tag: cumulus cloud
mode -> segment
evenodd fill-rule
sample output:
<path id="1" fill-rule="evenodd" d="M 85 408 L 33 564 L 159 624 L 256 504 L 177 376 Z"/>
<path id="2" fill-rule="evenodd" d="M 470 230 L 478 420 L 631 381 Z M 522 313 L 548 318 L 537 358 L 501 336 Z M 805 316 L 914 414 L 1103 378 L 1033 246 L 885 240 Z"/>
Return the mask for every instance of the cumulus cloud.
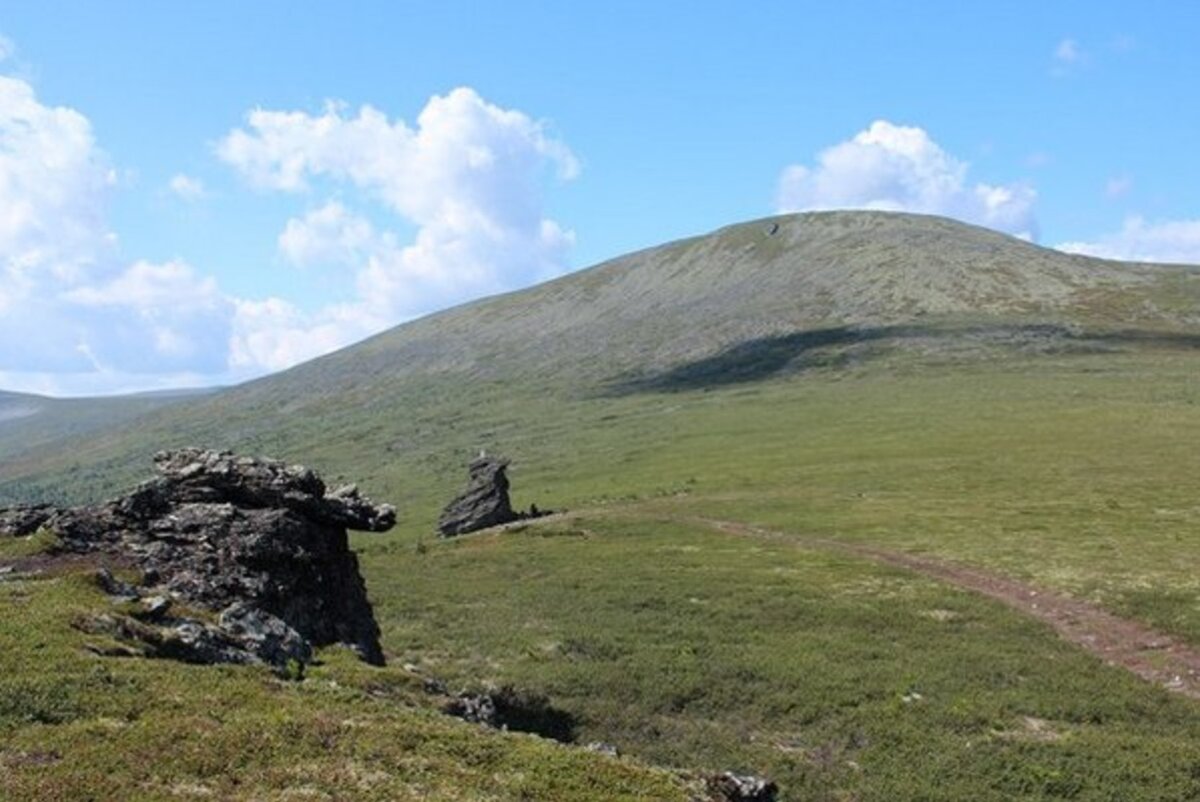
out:
<path id="1" fill-rule="evenodd" d="M 562 273 L 574 234 L 543 214 L 542 188 L 548 173 L 567 181 L 579 174 L 579 163 L 565 144 L 548 134 L 545 125 L 521 112 L 492 105 L 467 87 L 430 99 L 412 126 L 368 105 L 350 114 L 342 104 L 329 103 L 319 115 L 298 111 L 255 110 L 247 116 L 246 127 L 231 131 L 218 145 L 219 156 L 259 189 L 288 193 L 353 192 L 357 200 L 387 222 L 382 229 L 338 200 L 329 200 L 304 215 L 290 220 L 277 238 L 283 258 L 298 265 L 338 265 L 353 271 L 358 298 L 351 306 L 332 308 L 307 316 L 278 304 L 243 308 L 245 327 L 238 346 L 244 360 L 258 354 L 278 365 L 287 353 L 307 353 L 317 346 L 285 349 L 270 345 L 288 337 L 341 345 L 422 313 L 477 296 L 520 287 Z M 391 225 L 416 228 L 411 241 L 403 242 Z"/>
<path id="2" fill-rule="evenodd" d="M 28 82 L 0 75 L 0 262 L 3 266 L 6 288 L 27 287 L 46 273 L 65 281 L 80 280 L 116 241 L 107 227 L 105 210 L 108 191 L 116 178 L 95 144 L 88 119 L 71 108 L 41 105 Z"/>
<path id="3" fill-rule="evenodd" d="M 77 110 L 43 104 L 27 81 L 0 75 L 0 373 L 7 389 L 49 388 L 55 391 L 110 390 L 155 384 L 156 376 L 198 373 L 218 374 L 226 370 L 232 308 L 210 278 L 203 278 L 182 262 L 124 264 L 119 254 L 116 235 L 109 229 L 106 205 L 115 182 L 113 169 L 95 141 L 89 120 Z"/>
<path id="4" fill-rule="evenodd" d="M 1037 237 L 1033 208 L 1036 192 L 1025 184 L 993 185 L 967 182 L 968 164 L 947 153 L 921 128 L 901 126 L 882 120 L 848 140 L 821 151 L 814 166 L 792 165 L 785 168 L 778 182 L 777 207 L 780 212 L 840 209 L 868 209 L 915 212 L 948 216 L 1031 239 Z"/>
<path id="5" fill-rule="evenodd" d="M 1200 219 L 1153 222 L 1147 222 L 1143 217 L 1133 216 L 1126 219 L 1121 229 L 1117 232 L 1105 235 L 1093 241 L 1081 241 L 1065 242 L 1056 246 L 1059 250 L 1104 258 L 1137 261 L 1200 264 Z"/>
<path id="6" fill-rule="evenodd" d="M 320 113 L 257 111 L 221 141 L 217 153 L 253 184 L 272 191 L 313 193 L 333 188 L 386 223 L 381 227 L 348 203 L 327 199 L 289 221 L 277 237 L 280 254 L 290 263 L 343 269 L 356 296 L 349 302 L 306 312 L 282 297 L 249 299 L 226 296 L 214 279 L 182 260 L 126 260 L 105 214 L 116 176 L 83 113 L 42 103 L 29 82 L 0 75 L 0 387 L 55 393 L 108 392 L 164 386 L 227 383 L 285 367 L 345 345 L 408 318 L 475 295 L 511 288 L 561 272 L 573 235 L 542 213 L 541 190 L 548 173 L 569 180 L 579 167 L 569 150 L 526 114 L 489 104 L 468 88 L 430 99 L 412 127 L 368 106 L 351 116 L 333 104 Z M 180 172 L 167 183 L 170 191 L 188 201 L 206 196 L 202 181 Z M 416 230 L 410 241 L 401 241 L 397 229 Z"/>
<path id="7" fill-rule="evenodd" d="M 183 200 L 190 201 L 200 200 L 206 196 L 207 192 L 202 180 L 180 173 L 173 176 L 168 183 L 169 190 Z"/>
<path id="8" fill-rule="evenodd" d="M 299 218 L 290 219 L 278 238 L 279 250 L 289 262 L 301 266 L 320 264 L 357 264 L 363 255 L 379 246 L 379 238 L 370 222 L 351 213 L 340 202 L 331 201 Z"/>

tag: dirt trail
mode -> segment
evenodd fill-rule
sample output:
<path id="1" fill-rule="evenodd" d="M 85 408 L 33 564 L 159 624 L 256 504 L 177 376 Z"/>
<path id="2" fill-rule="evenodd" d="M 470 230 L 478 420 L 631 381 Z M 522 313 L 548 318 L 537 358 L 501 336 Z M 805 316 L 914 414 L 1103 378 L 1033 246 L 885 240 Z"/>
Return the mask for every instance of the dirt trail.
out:
<path id="1" fill-rule="evenodd" d="M 1190 697 L 1200 699 L 1200 652 L 1143 624 L 1121 618 L 1081 600 L 972 567 L 937 559 L 827 539 L 805 537 L 736 522 L 703 518 L 687 518 L 688 522 L 701 524 L 729 534 L 785 541 L 802 547 L 836 551 L 903 568 L 998 600 L 1017 610 L 1049 624 L 1065 639 L 1085 649 L 1111 665 L 1122 667 L 1149 681 Z"/>

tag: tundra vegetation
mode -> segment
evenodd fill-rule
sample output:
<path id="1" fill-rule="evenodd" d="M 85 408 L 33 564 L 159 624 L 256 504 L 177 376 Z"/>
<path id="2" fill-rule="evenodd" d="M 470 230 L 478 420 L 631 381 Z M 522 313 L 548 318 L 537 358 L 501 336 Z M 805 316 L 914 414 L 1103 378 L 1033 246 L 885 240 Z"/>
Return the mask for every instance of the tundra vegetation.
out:
<path id="1" fill-rule="evenodd" d="M 662 768 L 753 771 L 779 781 L 784 799 L 1179 800 L 1200 797 L 1200 704 L 1060 639 L 1050 627 L 987 597 L 818 542 L 862 545 L 971 566 L 1079 598 L 1200 650 L 1197 458 L 1200 435 L 1200 270 L 1110 263 L 1063 255 L 952 222 L 905 215 L 835 213 L 784 218 L 775 233 L 759 222 L 645 252 L 528 290 L 437 314 L 280 375 L 210 396 L 179 400 L 101 429 L 22 450 L 16 437 L 0 439 L 0 495 L 11 500 L 94 500 L 128 485 L 155 449 L 194 444 L 301 460 L 400 509 L 391 533 L 352 535 L 390 666 L 374 669 L 331 647 L 298 683 L 252 667 L 199 667 L 94 656 L 73 620 L 106 601 L 83 577 L 50 573 L 0 582 L 6 614 L 0 621 L 0 793 L 15 799 L 110 797 L 188 798 L 689 799 L 701 792 L 689 776 Z M 576 741 L 616 744 L 620 759 L 453 721 L 430 706 L 423 676 L 460 688 L 510 685 L 544 696 L 573 719 Z M 514 508 L 543 503 L 566 513 L 446 541 L 432 538 L 439 509 L 460 489 L 464 464 L 482 448 L 511 457 Z M 771 530 L 777 537 L 730 533 L 710 523 L 726 520 Z M 51 538 L 0 543 L 3 555 L 31 554 Z M 33 414 L 0 425 L 32 426 Z"/>

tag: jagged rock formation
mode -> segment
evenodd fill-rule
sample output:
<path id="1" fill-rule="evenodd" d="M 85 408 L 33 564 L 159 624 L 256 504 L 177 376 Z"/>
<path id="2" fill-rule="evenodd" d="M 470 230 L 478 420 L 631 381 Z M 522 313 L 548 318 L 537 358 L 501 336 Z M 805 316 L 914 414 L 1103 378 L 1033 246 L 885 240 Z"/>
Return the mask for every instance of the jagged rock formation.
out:
<path id="1" fill-rule="evenodd" d="M 160 476 L 137 487 L 128 495 L 100 505 L 56 512 L 44 524 L 59 536 L 62 550 L 114 555 L 142 570 L 141 583 L 130 589 L 144 608 L 129 616 L 109 615 L 93 621 L 90 628 L 138 643 L 142 653 L 200 662 L 266 662 L 279 667 L 309 661 L 313 646 L 341 643 L 351 646 L 370 664 L 383 664 L 378 629 L 354 553 L 349 550 L 346 528 L 382 532 L 395 524 L 395 508 L 375 505 L 351 485 L 328 492 L 321 478 L 310 469 L 271 460 L 196 449 L 184 449 L 155 455 Z M 218 613 L 216 624 L 187 615 L 173 616 L 155 597 Z"/>
<path id="2" fill-rule="evenodd" d="M 0 508 L 0 536 L 24 536 L 35 533 L 56 511 L 51 505 L 18 505 L 13 507 Z"/>
<path id="3" fill-rule="evenodd" d="M 526 512 L 516 512 L 512 508 L 508 492 L 509 486 L 506 470 L 510 463 L 504 457 L 493 457 L 481 455 L 469 463 L 469 480 L 467 488 L 446 506 L 439 517 L 438 528 L 441 537 L 449 537 L 468 533 L 518 520 L 539 517 L 548 513 L 540 510 L 534 505 Z"/>

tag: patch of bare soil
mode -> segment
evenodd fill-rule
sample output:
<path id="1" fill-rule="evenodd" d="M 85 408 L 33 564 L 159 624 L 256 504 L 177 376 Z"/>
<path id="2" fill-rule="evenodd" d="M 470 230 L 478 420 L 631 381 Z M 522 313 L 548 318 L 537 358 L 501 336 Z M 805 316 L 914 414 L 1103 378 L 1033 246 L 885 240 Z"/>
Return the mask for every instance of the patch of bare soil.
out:
<path id="1" fill-rule="evenodd" d="M 7 579 L 53 576 L 59 576 L 70 573 L 94 571 L 104 568 L 112 570 L 132 567 L 134 562 L 113 555 L 94 553 L 52 552 L 45 552 L 26 556 L 10 558 L 0 558 L 0 581 Z"/>
<path id="2" fill-rule="evenodd" d="M 1141 623 L 1121 618 L 1090 603 L 1053 591 L 962 564 L 869 546 L 801 536 L 730 521 L 691 517 L 690 521 L 730 534 L 786 541 L 802 547 L 836 551 L 899 567 L 996 599 L 1017 610 L 1047 623 L 1064 639 L 1083 648 L 1111 665 L 1118 666 L 1169 690 L 1200 700 L 1200 651 Z"/>

